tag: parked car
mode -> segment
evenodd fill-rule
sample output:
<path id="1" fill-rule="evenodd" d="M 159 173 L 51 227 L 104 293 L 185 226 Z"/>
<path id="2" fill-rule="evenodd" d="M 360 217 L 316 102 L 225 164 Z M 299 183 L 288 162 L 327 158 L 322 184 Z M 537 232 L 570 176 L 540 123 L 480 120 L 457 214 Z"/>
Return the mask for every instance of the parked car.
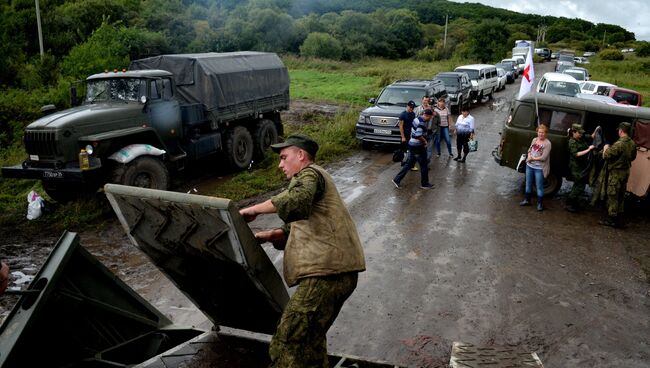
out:
<path id="1" fill-rule="evenodd" d="M 642 97 L 640 93 L 634 90 L 624 88 L 620 87 L 608 87 L 603 93 L 603 94 L 612 98 L 618 102 L 616 103 L 637 106 L 641 106 L 642 102 Z"/>
<path id="2" fill-rule="evenodd" d="M 558 55 L 558 60 L 556 66 L 556 72 L 561 72 L 565 69 L 569 67 L 575 67 L 574 54 L 570 52 L 563 52 Z"/>
<path id="3" fill-rule="evenodd" d="M 497 73 L 495 65 L 481 64 L 473 64 L 471 65 L 459 66 L 453 71 L 467 73 L 472 84 L 472 98 L 480 102 L 485 95 L 491 98 L 493 93 L 496 89 L 497 85 Z"/>
<path id="4" fill-rule="evenodd" d="M 557 59 L 558 54 L 556 53 L 558 52 L 552 52 L 551 55 L 551 59 Z"/>
<path id="5" fill-rule="evenodd" d="M 573 77 L 569 75 L 561 73 L 548 72 L 543 75 L 538 84 L 536 90 L 537 92 L 544 93 L 574 97 L 576 94 L 580 93 L 580 87 L 577 80 Z"/>
<path id="6" fill-rule="evenodd" d="M 444 84 L 448 96 L 447 100 L 448 100 L 447 104 L 451 110 L 457 109 L 460 114 L 460 107 L 463 106 L 469 107 L 471 103 L 472 97 L 471 99 L 472 85 L 469 76 L 464 72 L 443 72 L 438 74 L 433 78 L 436 80 L 441 80 Z"/>
<path id="7" fill-rule="evenodd" d="M 422 97 L 427 96 L 432 96 L 438 98 L 447 95 L 444 83 L 439 80 L 398 80 L 383 89 L 377 98 L 373 98 L 368 101 L 374 105 L 362 111 L 359 116 L 356 126 L 356 138 L 361 140 L 364 147 L 368 144 L 375 143 L 401 144 L 401 136 L 398 124 L 398 120 L 399 116 L 405 109 L 407 102 L 411 100 L 417 104 L 421 103 Z"/>
<path id="8" fill-rule="evenodd" d="M 584 52 L 583 56 L 585 57 L 589 57 L 597 55 L 596 54 L 595 52 L 587 51 L 588 52 Z"/>
<path id="9" fill-rule="evenodd" d="M 590 81 L 592 80 L 580 83 L 581 93 L 594 94 L 603 95 L 605 91 L 608 87 L 616 87 L 616 85 L 605 82 L 597 81 Z"/>
<path id="10" fill-rule="evenodd" d="M 495 63 L 495 67 L 500 68 L 504 70 L 506 74 L 506 83 L 514 83 L 516 77 L 515 76 L 517 72 L 516 71 L 512 65 L 512 64 L 497 63 L 496 65 Z"/>
<path id="11" fill-rule="evenodd" d="M 518 55 L 513 55 L 512 59 L 516 60 L 516 61 L 518 64 L 518 70 L 520 75 L 524 73 L 523 72 L 525 67 L 526 60 L 526 56 Z"/>
<path id="12" fill-rule="evenodd" d="M 575 56 L 577 57 L 574 57 L 574 63 L 577 64 L 588 64 L 590 63 L 588 59 L 584 57 L 579 56 Z"/>
<path id="13" fill-rule="evenodd" d="M 608 96 L 594 94 L 584 93 L 577 93 L 575 97 L 583 99 L 587 99 L 601 102 L 606 103 L 616 104 L 618 102 L 612 98 Z"/>
<path id="14" fill-rule="evenodd" d="M 504 69 L 499 67 L 497 69 L 497 86 L 496 90 L 506 89 L 505 88 L 508 81 L 508 78 Z"/>
<path id="15" fill-rule="evenodd" d="M 506 58 L 508 59 L 504 59 L 499 63 L 505 65 L 510 65 L 511 67 L 514 71 L 514 78 L 517 79 L 519 74 L 519 64 L 517 60 L 510 58 Z M 509 69 L 505 68 L 503 68 L 507 71 Z"/>
<path id="16" fill-rule="evenodd" d="M 536 48 L 535 51 L 536 54 L 541 57 L 547 61 L 550 61 L 552 52 L 550 49 L 546 48 Z"/>
<path id="17" fill-rule="evenodd" d="M 588 81 L 590 76 L 590 75 L 587 70 L 587 69 L 579 67 L 569 67 L 571 68 L 564 69 L 561 73 L 567 74 L 573 76 L 576 80 L 581 81 Z"/>

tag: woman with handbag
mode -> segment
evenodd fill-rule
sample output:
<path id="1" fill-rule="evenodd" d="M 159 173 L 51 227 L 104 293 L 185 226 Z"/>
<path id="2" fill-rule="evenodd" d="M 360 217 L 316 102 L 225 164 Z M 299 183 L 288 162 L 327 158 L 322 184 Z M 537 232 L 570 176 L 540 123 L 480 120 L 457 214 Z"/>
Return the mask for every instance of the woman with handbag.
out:
<path id="1" fill-rule="evenodd" d="M 551 141 L 547 139 L 548 129 L 546 125 L 540 124 L 537 128 L 537 137 L 533 139 L 529 148 L 526 163 L 526 180 L 525 199 L 520 202 L 520 206 L 527 206 L 531 204 L 532 182 L 535 181 L 537 200 L 537 211 L 543 211 L 542 200 L 544 192 L 544 178 L 547 177 L 550 171 L 550 161 Z"/>
<path id="2" fill-rule="evenodd" d="M 469 108 L 465 106 L 461 108 L 461 115 L 458 117 L 455 128 L 456 128 L 456 142 L 458 155 L 453 160 L 460 162 L 465 162 L 467 156 L 470 151 L 469 144 L 470 139 L 474 139 L 474 125 L 475 121 L 472 115 L 469 114 Z M 463 151 L 463 155 L 461 159 L 461 149 Z"/>

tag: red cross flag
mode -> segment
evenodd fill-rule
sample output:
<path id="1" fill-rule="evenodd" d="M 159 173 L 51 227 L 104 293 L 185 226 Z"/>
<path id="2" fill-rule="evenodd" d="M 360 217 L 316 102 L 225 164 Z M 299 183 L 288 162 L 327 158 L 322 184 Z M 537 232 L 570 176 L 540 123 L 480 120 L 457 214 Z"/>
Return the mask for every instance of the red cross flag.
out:
<path id="1" fill-rule="evenodd" d="M 532 53 L 532 49 L 530 46 L 527 55 L 523 75 L 518 96 L 520 98 L 527 93 L 531 91 L 534 80 L 535 79 L 534 74 L 534 70 Z"/>

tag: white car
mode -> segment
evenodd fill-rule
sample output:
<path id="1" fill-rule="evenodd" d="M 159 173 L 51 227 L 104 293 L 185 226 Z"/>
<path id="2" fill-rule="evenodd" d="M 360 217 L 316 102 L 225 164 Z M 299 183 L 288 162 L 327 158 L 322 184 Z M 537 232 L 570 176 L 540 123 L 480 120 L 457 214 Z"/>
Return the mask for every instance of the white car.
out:
<path id="1" fill-rule="evenodd" d="M 592 94 L 584 93 L 579 93 L 574 97 L 591 100 L 611 104 L 617 104 L 616 100 L 608 96 Z"/>
<path id="2" fill-rule="evenodd" d="M 599 81 L 587 81 L 580 83 L 581 93 L 588 94 L 595 94 L 602 95 L 607 88 L 612 87 L 616 87 L 616 85 L 610 83 Z"/>
<path id="3" fill-rule="evenodd" d="M 575 97 L 580 91 L 580 87 L 578 81 L 573 77 L 567 74 L 552 72 L 547 72 L 542 77 L 538 83 L 536 90 L 536 92 Z"/>
<path id="4" fill-rule="evenodd" d="M 497 68 L 497 85 L 496 90 L 500 90 L 505 89 L 507 82 L 507 75 L 504 69 L 502 68 Z"/>
<path id="5" fill-rule="evenodd" d="M 573 76 L 576 80 L 581 81 L 588 81 L 590 76 L 589 72 L 584 68 L 576 67 L 573 67 L 565 69 L 561 73 L 566 74 Z"/>

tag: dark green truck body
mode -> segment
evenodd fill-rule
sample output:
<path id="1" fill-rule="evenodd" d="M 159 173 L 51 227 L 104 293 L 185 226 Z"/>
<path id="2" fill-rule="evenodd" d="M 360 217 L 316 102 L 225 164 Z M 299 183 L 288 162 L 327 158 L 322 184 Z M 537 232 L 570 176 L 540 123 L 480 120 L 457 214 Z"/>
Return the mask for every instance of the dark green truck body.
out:
<path id="1" fill-rule="evenodd" d="M 235 169 L 248 169 L 255 155 L 259 156 L 284 132 L 279 112 L 289 107 L 289 79 L 287 69 L 276 54 L 257 52 L 236 52 L 175 55 L 165 55 L 133 61 L 128 71 L 118 71 L 95 74 L 87 78 L 85 95 L 82 105 L 47 115 L 27 126 L 23 137 L 28 158 L 19 165 L 2 168 L 3 177 L 34 179 L 42 180 L 46 191 L 54 197 L 62 198 L 86 188 L 94 189 L 107 182 L 166 189 L 169 183 L 169 172 L 180 170 L 193 161 L 215 154 L 222 154 L 225 162 Z M 132 144 L 143 145 L 165 151 L 163 155 L 149 155 L 145 160 L 138 157 L 127 163 L 108 158 Z M 90 167 L 84 169 L 79 166 L 80 149 L 89 149 Z"/>

